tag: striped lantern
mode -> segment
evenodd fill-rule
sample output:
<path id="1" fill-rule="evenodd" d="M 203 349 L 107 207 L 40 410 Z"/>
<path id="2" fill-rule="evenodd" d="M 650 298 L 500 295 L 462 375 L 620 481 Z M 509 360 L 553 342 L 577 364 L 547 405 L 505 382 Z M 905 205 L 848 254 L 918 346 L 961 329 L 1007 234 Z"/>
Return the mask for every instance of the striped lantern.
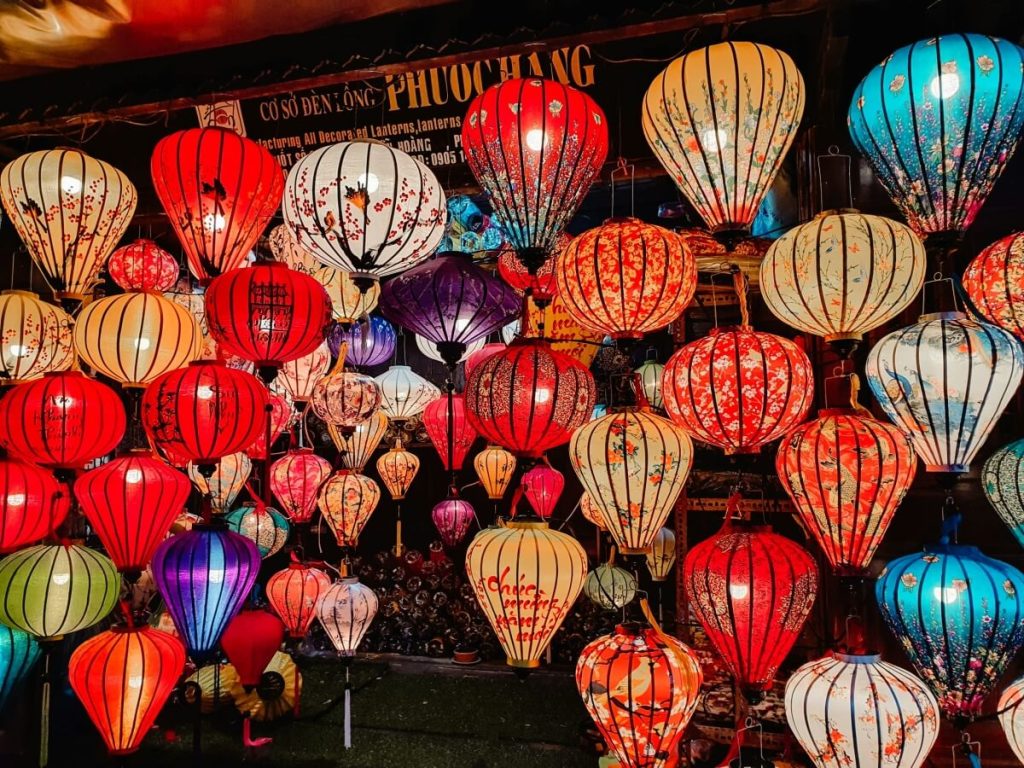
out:
<path id="1" fill-rule="evenodd" d="M 232 701 L 231 691 L 233 686 L 238 683 L 238 673 L 231 664 L 218 663 L 201 667 L 184 681 L 182 697 L 185 702 L 196 707 L 197 703 L 201 714 L 209 714 L 221 708 Z"/>
<path id="2" fill-rule="evenodd" d="M 314 388 L 318 381 L 326 376 L 331 371 L 331 355 L 326 340 L 308 354 L 295 360 L 284 363 L 281 367 L 272 385 L 275 389 L 282 388 L 291 398 L 296 405 L 303 405 L 310 400 Z"/>
<path id="3" fill-rule="evenodd" d="M 129 244 L 118 248 L 109 256 L 107 268 L 112 280 L 124 291 L 152 291 L 159 292 L 172 291 L 178 282 L 179 274 L 179 266 L 174 257 L 151 240 L 145 239 L 138 239 Z"/>
<path id="4" fill-rule="evenodd" d="M 676 560 L 676 538 L 672 528 L 662 527 L 655 536 L 650 549 L 646 554 L 645 558 L 647 567 L 653 581 L 658 582 L 663 582 L 667 579 Z"/>
<path id="5" fill-rule="evenodd" d="M 419 416 L 427 405 L 440 396 L 440 391 L 436 386 L 419 375 L 406 365 L 393 365 L 375 379 L 381 394 L 381 411 L 393 422 L 403 422 Z"/>
<path id="6" fill-rule="evenodd" d="M 65 520 L 70 508 L 70 495 L 66 486 L 59 483 L 50 472 L 29 463 L 3 457 L 0 461 L 0 552 L 10 552 L 38 541 L 52 532 Z"/>
<path id="7" fill-rule="evenodd" d="M 357 285 L 352 275 L 345 270 L 322 266 L 311 275 L 325 288 L 331 302 L 334 320 L 343 326 L 350 326 L 367 316 L 378 306 L 381 288 L 379 283 L 375 282 L 367 286 L 363 283 Z"/>
<path id="8" fill-rule="evenodd" d="M 354 426 L 349 434 L 345 434 L 333 425 L 328 424 L 328 432 L 337 449 L 341 454 L 341 460 L 344 467 L 360 472 L 364 470 L 371 457 L 388 431 L 389 423 L 388 417 L 383 413 L 379 411 L 364 421 Z"/>
<path id="9" fill-rule="evenodd" d="M 420 468 L 420 460 L 415 454 L 404 449 L 399 442 L 379 458 L 376 463 L 377 471 L 393 500 L 397 501 L 404 500 L 408 491 Z"/>
<path id="10" fill-rule="evenodd" d="M 514 476 L 517 464 L 515 456 L 510 452 L 496 445 L 488 445 L 485 449 L 477 454 L 474 459 L 474 469 L 481 483 L 488 495 L 488 499 L 496 501 L 502 499 Z"/>
<path id="11" fill-rule="evenodd" d="M 313 277 L 319 271 L 325 267 L 306 251 L 299 247 L 289 227 L 283 223 L 272 228 L 265 238 L 274 260 L 287 264 L 291 269 Z"/>
<path id="12" fill-rule="evenodd" d="M 331 581 L 325 572 L 317 568 L 293 561 L 288 567 L 273 574 L 268 580 L 266 586 L 267 599 L 271 607 L 284 623 L 290 637 L 301 638 L 305 636 L 316 615 L 316 609 L 321 599 L 331 585 Z"/>
<path id="13" fill-rule="evenodd" d="M 457 547 L 467 534 L 471 524 L 476 518 L 473 506 L 464 500 L 456 498 L 448 498 L 440 502 L 433 507 L 431 514 L 432 521 L 441 538 L 443 545 L 449 549 Z"/>
<path id="14" fill-rule="evenodd" d="M 187 468 L 189 478 L 200 493 L 210 497 L 213 514 L 222 514 L 228 511 L 251 474 L 252 462 L 245 452 L 236 452 L 221 457 L 212 475 L 206 478 L 195 464 L 189 461 Z"/>
<path id="15" fill-rule="evenodd" d="M 607 531 L 607 525 L 603 518 L 603 509 L 594 501 L 589 492 L 585 490 L 581 495 L 579 503 L 580 512 L 585 519 L 598 528 L 603 531 Z"/>
<path id="16" fill-rule="evenodd" d="M 309 448 L 292 449 L 270 466 L 270 489 L 281 505 L 281 509 L 293 524 L 309 523 L 316 505 L 319 488 L 331 474 L 331 466 L 329 462 L 316 454 Z"/>
<path id="17" fill-rule="evenodd" d="M 282 549 L 287 541 L 290 530 L 288 519 L 280 512 L 259 502 L 250 502 L 243 504 L 237 509 L 225 515 L 225 522 L 230 530 L 253 541 L 257 546 L 263 559 L 270 557 Z"/>
<path id="18" fill-rule="evenodd" d="M 364 475 L 344 469 L 335 473 L 323 483 L 317 497 L 317 505 L 324 519 L 334 534 L 338 547 L 355 547 L 358 543 L 358 538 L 380 500 L 380 488 L 374 480 Z"/>
<path id="19" fill-rule="evenodd" d="M 355 655 L 359 645 L 377 613 L 378 599 L 373 590 L 359 582 L 358 578 L 348 577 L 339 580 L 328 588 L 316 606 L 317 617 L 339 655 L 343 657 L 351 657 Z"/>
<path id="20" fill-rule="evenodd" d="M 311 407 L 316 416 L 326 423 L 349 431 L 375 414 L 380 407 L 381 393 L 374 379 L 368 375 L 352 371 L 337 370 L 320 380 L 314 386 L 310 400 Z"/>
<path id="21" fill-rule="evenodd" d="M 640 386 L 646 400 L 650 407 L 659 410 L 663 408 L 662 380 L 665 366 L 652 359 L 648 359 L 633 372 L 639 377 Z"/>
<path id="22" fill-rule="evenodd" d="M 428 404 L 425 408 L 422 416 L 423 426 L 432 444 L 440 457 L 445 470 L 457 471 L 462 469 L 465 458 L 477 437 L 477 432 L 471 419 L 467 416 L 465 395 L 455 394 L 450 396 L 442 395 Z M 450 400 L 452 420 L 449 420 L 449 399 Z M 450 442 L 453 449 L 450 454 L 449 448 Z"/>
<path id="23" fill-rule="evenodd" d="M 266 426 L 269 426 L 269 444 L 271 449 L 289 426 L 295 416 L 294 405 L 287 395 L 268 388 L 265 427 L 258 435 L 251 444 L 242 451 L 254 460 L 266 461 L 268 457 L 268 436 Z"/>
<path id="24" fill-rule="evenodd" d="M 982 250 L 969 264 L 963 275 L 963 288 L 975 306 L 986 320 L 1012 333 L 1024 342 L 1024 233 L 1015 233 L 999 240 Z"/>
<path id="25" fill-rule="evenodd" d="M 589 572 L 584 583 L 583 591 L 587 598 L 603 610 L 610 611 L 621 610 L 635 599 L 638 586 L 637 579 L 630 572 L 611 563 L 602 563 Z"/>
<path id="26" fill-rule="evenodd" d="M 0 377 L 16 383 L 39 378 L 45 373 L 63 371 L 71 367 L 74 361 L 73 340 L 73 320 L 63 309 L 40 300 L 37 294 L 26 291 L 12 290 L 0 293 Z"/>
<path id="27" fill-rule="evenodd" d="M 995 451 L 983 465 L 981 475 L 982 488 L 987 499 L 1002 520 L 1008 527 L 1020 545 L 1024 548 L 1024 438 L 1014 442 Z"/>
<path id="28" fill-rule="evenodd" d="M 1024 700 L 1024 678 L 1018 678 L 1005 687 L 999 699 L 997 707 L 999 714 L 999 722 L 1007 741 L 1018 760 L 1024 763 L 1024 709 L 1020 708 Z"/>
<path id="29" fill-rule="evenodd" d="M 523 490 L 523 495 L 537 515 L 543 519 L 549 518 L 553 513 L 561 496 L 565 482 L 562 473 L 546 464 L 541 463 L 524 473 L 521 482 Z"/>
<path id="30" fill-rule="evenodd" d="M 394 326 L 384 317 L 371 315 L 349 326 L 335 324 L 328 335 L 327 342 L 332 355 L 339 356 L 342 343 L 347 343 L 345 358 L 345 364 L 362 369 L 371 368 L 382 365 L 394 356 L 397 344 L 397 333 Z"/>
<path id="31" fill-rule="evenodd" d="M 0 713 L 2 713 L 5 705 L 15 691 L 24 692 L 23 683 L 39 659 L 41 652 L 38 644 L 33 636 L 29 633 L 0 624 Z"/>

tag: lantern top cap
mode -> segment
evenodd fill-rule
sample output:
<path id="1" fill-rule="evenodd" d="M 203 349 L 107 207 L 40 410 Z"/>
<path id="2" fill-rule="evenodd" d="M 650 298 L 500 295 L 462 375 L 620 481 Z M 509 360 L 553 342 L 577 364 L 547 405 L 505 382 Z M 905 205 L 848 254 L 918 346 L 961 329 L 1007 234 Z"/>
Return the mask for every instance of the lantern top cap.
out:
<path id="1" fill-rule="evenodd" d="M 542 520 L 536 519 L 513 519 L 506 522 L 505 527 L 507 528 L 524 530 L 527 529 L 548 529 L 549 527 L 548 523 Z"/>
<path id="2" fill-rule="evenodd" d="M 359 583 L 359 578 L 355 576 L 347 576 L 339 579 L 337 583 L 339 584 L 346 585 L 346 586 Z"/>
<path id="3" fill-rule="evenodd" d="M 961 311 L 945 311 L 941 312 L 934 312 L 922 314 L 919 318 L 919 322 L 929 322 L 937 320 L 956 320 L 958 321 L 970 319 L 967 314 Z"/>
<path id="4" fill-rule="evenodd" d="M 881 654 L 857 654 L 835 653 L 834 658 L 845 663 L 854 664 L 875 664 L 881 661 Z"/>

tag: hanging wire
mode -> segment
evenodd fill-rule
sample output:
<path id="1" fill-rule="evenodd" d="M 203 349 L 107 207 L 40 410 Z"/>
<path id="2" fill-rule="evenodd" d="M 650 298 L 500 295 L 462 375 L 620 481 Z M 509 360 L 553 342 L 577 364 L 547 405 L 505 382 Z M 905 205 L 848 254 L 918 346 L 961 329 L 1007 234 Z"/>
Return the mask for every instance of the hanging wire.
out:
<path id="1" fill-rule="evenodd" d="M 616 168 L 611 171 L 610 178 L 610 217 L 615 219 L 616 175 L 623 177 L 628 177 L 630 188 L 630 217 L 635 216 L 635 165 L 627 162 L 625 158 L 620 156 L 617 162 Z"/>
<path id="2" fill-rule="evenodd" d="M 840 153 L 838 145 L 832 144 L 827 149 L 827 154 L 816 156 L 816 165 L 818 177 L 819 205 L 819 212 L 826 210 L 825 201 L 825 175 L 822 169 L 822 160 L 845 160 L 844 165 L 847 183 L 847 203 L 846 208 L 853 208 L 853 194 L 851 169 L 852 165 L 851 155 Z"/>

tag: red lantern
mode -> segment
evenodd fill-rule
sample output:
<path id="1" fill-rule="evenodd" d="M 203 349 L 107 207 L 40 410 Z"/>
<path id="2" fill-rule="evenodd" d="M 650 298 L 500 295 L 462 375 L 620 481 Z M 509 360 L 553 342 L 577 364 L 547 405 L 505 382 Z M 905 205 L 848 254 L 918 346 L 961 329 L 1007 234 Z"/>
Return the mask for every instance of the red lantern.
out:
<path id="1" fill-rule="evenodd" d="M 229 661 L 238 673 L 239 682 L 249 691 L 259 684 L 263 674 L 274 655 L 278 652 L 284 639 L 285 628 L 281 620 L 274 615 L 264 610 L 247 610 L 239 613 L 229 622 L 221 637 L 220 644 Z"/>
<path id="2" fill-rule="evenodd" d="M 20 457 L 45 467 L 62 470 L 79 469 L 86 463 L 113 450 L 123 437 L 126 425 L 125 412 L 120 399 L 113 389 L 84 375 L 79 371 L 46 373 L 42 378 L 16 385 L 0 399 L 0 444 Z"/>
<path id="3" fill-rule="evenodd" d="M 179 277 L 179 267 L 174 257 L 151 240 L 139 239 L 134 242 L 116 249 L 108 259 L 107 269 L 113 281 L 125 291 L 154 291 L 161 292 L 173 290 Z"/>
<path id="4" fill-rule="evenodd" d="M 283 621 L 290 637 L 301 638 L 305 636 L 316 615 L 316 606 L 322 596 L 332 584 L 331 579 L 322 570 L 297 562 L 292 562 L 288 567 L 272 575 L 267 582 L 266 591 L 268 601 L 275 612 Z"/>
<path id="5" fill-rule="evenodd" d="M 546 519 L 550 517 L 556 506 L 564 488 L 564 477 L 561 472 L 545 464 L 541 464 L 526 472 L 522 477 L 523 494 L 531 506 L 541 518 Z"/>
<path id="6" fill-rule="evenodd" d="M 9 552 L 36 542 L 49 534 L 65 520 L 70 507 L 70 500 L 68 490 L 56 481 L 51 473 L 36 466 L 13 459 L 0 459 L 0 552 Z"/>
<path id="7" fill-rule="evenodd" d="M 294 415 L 293 405 L 285 395 L 271 391 L 268 395 L 268 405 L 266 412 L 270 427 L 270 444 L 272 447 L 289 425 Z M 267 446 L 267 439 L 266 428 L 257 437 L 244 451 L 253 459 L 264 460 L 268 457 Z"/>
<path id="8" fill-rule="evenodd" d="M 485 359 L 498 352 L 502 351 L 506 348 L 506 344 L 498 342 L 492 342 L 484 345 L 484 346 L 468 355 L 464 363 L 464 375 L 467 377 L 474 368 Z"/>
<path id="9" fill-rule="evenodd" d="M 161 139 L 155 147 L 151 161 L 151 172 L 156 193 L 187 255 L 190 270 L 201 282 L 208 283 L 210 279 L 241 265 L 280 204 L 284 185 L 284 177 L 279 164 L 270 152 L 257 143 L 229 130 L 218 128 L 194 128 L 177 132 Z"/>
<path id="10" fill-rule="evenodd" d="M 1024 233 L 1014 233 L 993 243 L 981 251 L 969 264 L 963 275 L 963 287 L 984 318 L 1009 331 L 1024 341 Z"/>
<path id="11" fill-rule="evenodd" d="M 182 512 L 190 492 L 191 484 L 183 473 L 152 457 L 148 451 L 133 451 L 85 473 L 75 482 L 74 491 L 84 513 L 113 562 L 122 571 L 140 571 L 148 565 L 157 546 L 164 539 L 172 524 Z"/>
<path id="12" fill-rule="evenodd" d="M 453 435 L 453 456 L 449 458 L 449 426 L 448 395 L 442 395 L 427 405 L 422 416 L 423 425 L 435 449 L 440 456 L 445 470 L 461 470 L 466 456 L 477 436 L 477 432 L 467 416 L 464 396 L 460 394 L 452 395 Z"/>
<path id="13" fill-rule="evenodd" d="M 542 339 L 517 339 L 504 350 L 485 359 L 468 376 L 465 394 L 470 422 L 488 441 L 506 448 L 519 457 L 538 458 L 547 450 L 566 443 L 573 431 L 590 418 L 597 397 L 593 376 L 585 366 L 567 355 L 553 350 L 549 342 Z"/>
<path id="14" fill-rule="evenodd" d="M 557 291 L 555 264 L 559 255 L 571 241 L 571 237 L 565 233 L 560 233 L 550 254 L 533 275 L 519 259 L 511 245 L 506 243 L 497 254 L 497 270 L 500 277 L 520 294 L 528 294 L 536 302 L 542 305 L 552 299 Z"/>
<path id="15" fill-rule="evenodd" d="M 271 466 L 270 489 L 281 504 L 282 510 L 292 523 L 309 523 L 316 505 L 318 491 L 321 485 L 331 474 L 331 464 L 321 457 L 314 454 L 311 448 L 301 448 L 288 452 Z"/>

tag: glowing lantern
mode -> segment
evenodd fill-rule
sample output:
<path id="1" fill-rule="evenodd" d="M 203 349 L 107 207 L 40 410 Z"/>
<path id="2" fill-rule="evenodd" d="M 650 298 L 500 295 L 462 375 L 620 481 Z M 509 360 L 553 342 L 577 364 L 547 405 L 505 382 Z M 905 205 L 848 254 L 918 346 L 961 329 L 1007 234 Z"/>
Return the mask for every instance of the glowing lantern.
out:
<path id="1" fill-rule="evenodd" d="M 665 366 L 654 360 L 649 359 L 633 372 L 639 377 L 641 389 L 645 399 L 651 408 L 658 409 L 663 408 L 662 380 Z"/>
<path id="2" fill-rule="evenodd" d="M 556 240 L 551 253 L 536 270 L 532 275 L 529 270 L 519 259 L 510 244 L 505 243 L 499 251 L 497 257 L 497 270 L 500 277 L 521 295 L 528 295 L 536 302 L 543 304 L 550 301 L 558 291 L 555 272 L 555 264 L 558 256 L 571 241 L 571 237 L 563 232 Z"/>
<path id="3" fill-rule="evenodd" d="M 65 519 L 69 511 L 70 501 L 67 489 L 58 483 L 50 473 L 34 465 L 12 459 L 0 459 L 0 551 L 9 552 L 42 539 L 56 529 Z"/>
<path id="4" fill-rule="evenodd" d="M 526 301 L 526 322 L 523 328 L 518 320 L 502 329 L 503 340 L 510 344 L 517 336 L 530 337 L 541 336 L 549 340 L 554 351 L 561 352 L 578 361 L 585 367 L 589 367 L 596 357 L 603 335 L 584 327 L 569 313 L 565 301 L 557 294 L 543 309 L 530 299 Z"/>
<path id="5" fill-rule="evenodd" d="M 666 365 L 663 377 L 663 393 L 665 408 L 672 419 L 694 438 L 721 448 L 728 454 L 758 452 L 763 445 L 779 438 L 803 420 L 813 398 L 813 371 L 807 355 L 793 342 L 780 336 L 756 331 L 746 325 L 733 328 L 713 328 L 709 335 L 683 346 L 673 354 Z"/>
<path id="6" fill-rule="evenodd" d="M 933 695 L 917 677 L 897 666 L 883 662 L 878 655 L 856 655 L 836 654 L 802 665 L 787 681 L 784 697 L 787 723 L 800 744 L 820 768 L 881 768 L 888 765 L 918 768 L 925 763 L 936 741 L 939 730 L 938 705 Z"/>
<path id="7" fill-rule="evenodd" d="M 587 558 L 582 546 L 571 536 L 551 529 L 543 521 L 514 519 L 503 526 L 482 529 L 470 543 L 466 557 L 467 574 L 479 602 L 507 656 L 509 666 L 526 669 L 539 667 L 542 655 L 581 591 L 587 574 Z"/>
<path id="8" fill-rule="evenodd" d="M 326 265 L 351 273 L 355 283 L 364 290 L 380 278 L 403 272 L 429 256 L 443 238 L 446 214 L 444 192 L 434 174 L 423 164 L 409 155 L 378 141 L 356 140 L 326 146 L 305 155 L 291 168 L 286 181 L 282 209 L 285 224 L 290 227 L 298 245 Z"/>
<path id="9" fill-rule="evenodd" d="M 602 530 L 607 530 L 607 525 L 603 518 L 603 510 L 593 499 L 587 491 L 584 491 L 580 499 L 579 505 L 581 513 L 585 519 L 597 527 Z"/>
<path id="10" fill-rule="evenodd" d="M 76 149 L 51 149 L 24 154 L 5 166 L 0 176 L 0 200 L 15 229 L 58 299 L 81 300 L 92 291 L 105 261 L 124 233 L 133 217 L 137 201 L 137 190 L 121 171 Z"/>
<path id="11" fill-rule="evenodd" d="M 219 709 L 232 701 L 231 689 L 238 681 L 237 673 L 232 665 L 218 663 L 202 667 L 186 679 L 183 688 L 183 699 L 189 704 L 194 705 L 198 704 L 201 713 L 209 714 Z M 195 686 L 196 690 L 191 687 Z"/>
<path id="12" fill-rule="evenodd" d="M 417 456 L 409 451 L 403 449 L 399 443 L 381 456 L 376 463 L 377 470 L 392 499 L 396 501 L 404 500 L 406 495 L 420 468 L 420 461 Z"/>
<path id="13" fill-rule="evenodd" d="M 145 239 L 138 239 L 131 243 L 116 249 L 109 257 L 107 268 L 112 280 L 125 291 L 153 291 L 160 292 L 173 290 L 179 278 L 179 266 L 174 257 L 151 240 Z"/>
<path id="14" fill-rule="evenodd" d="M 347 468 L 362 472 L 368 463 L 370 458 L 387 432 L 389 423 L 388 417 L 379 411 L 366 420 L 358 424 L 346 435 L 332 425 L 328 425 L 328 431 L 337 448 L 341 453 L 342 464 Z"/>
<path id="15" fill-rule="evenodd" d="M 431 360 L 447 365 L 445 358 L 441 352 L 438 344 L 418 335 L 414 335 L 416 346 L 420 353 L 425 357 Z M 486 337 L 483 337 L 467 344 L 465 350 L 457 357 L 456 364 L 469 361 L 470 356 L 482 350 L 486 344 Z"/>
<path id="16" fill-rule="evenodd" d="M 376 594 L 368 587 L 360 583 L 357 578 L 351 577 L 339 580 L 329 587 L 316 607 L 317 617 L 338 653 L 345 658 L 354 656 L 361 641 L 377 613 L 378 601 Z"/>
<path id="17" fill-rule="evenodd" d="M 290 637 L 301 638 L 305 636 L 316 615 L 316 608 L 322 597 L 331 585 L 331 580 L 322 570 L 293 561 L 288 567 L 274 574 L 268 579 L 266 587 L 267 598 L 271 607 L 283 621 Z"/>
<path id="18" fill-rule="evenodd" d="M 332 305 L 334 319 L 343 326 L 349 326 L 366 317 L 377 307 L 380 295 L 380 283 L 374 282 L 368 286 L 361 280 L 359 286 L 349 272 L 329 267 L 322 267 L 312 275 L 321 283 L 327 292 Z"/>
<path id="19" fill-rule="evenodd" d="M 1024 235 L 1017 233 L 997 241 L 980 252 L 969 264 L 963 275 L 963 287 L 975 306 L 987 320 L 1014 334 L 1019 340 L 1024 340 L 1024 262 Z"/>
<path id="20" fill-rule="evenodd" d="M 689 474 L 693 461 L 693 445 L 686 433 L 667 419 L 643 409 L 633 409 L 607 415 L 586 424 L 574 433 L 569 450 L 570 462 L 585 489 L 601 511 L 600 517 L 623 554 L 644 554 L 674 507 Z"/>
<path id="21" fill-rule="evenodd" d="M 268 405 L 265 410 L 266 420 L 270 427 L 269 444 L 272 448 L 290 424 L 295 414 L 292 403 L 287 396 L 270 390 L 267 395 Z M 267 432 L 265 428 L 250 445 L 243 451 L 253 459 L 264 460 L 268 459 L 268 439 Z"/>
<path id="22" fill-rule="evenodd" d="M 310 276 L 314 276 L 325 267 L 306 251 L 298 246 L 294 236 L 288 226 L 282 223 L 271 229 L 266 238 L 270 250 L 274 260 L 283 262 L 296 271 Z"/>
<path id="23" fill-rule="evenodd" d="M 73 363 L 72 329 L 73 322 L 70 316 L 60 308 L 40 300 L 35 293 L 12 290 L 0 293 L 0 376 L 15 383 L 39 378 L 46 373 L 67 370 Z"/>
<path id="24" fill-rule="evenodd" d="M 280 551 L 286 542 L 290 531 L 288 520 L 282 513 L 259 502 L 245 504 L 225 516 L 225 522 L 230 530 L 251 540 L 257 545 L 262 558 L 266 559 Z"/>
<path id="25" fill-rule="evenodd" d="M 333 373 L 319 380 L 313 388 L 310 403 L 315 414 L 327 424 L 349 430 L 370 418 L 380 408 L 381 392 L 373 378 L 362 373 L 341 370 Z"/>
<path id="26" fill-rule="evenodd" d="M 468 352 L 464 360 L 464 373 L 467 377 L 471 371 L 481 362 L 491 355 L 506 349 L 506 344 L 499 342 L 493 342 L 484 344 L 478 348 Z"/>
<path id="27" fill-rule="evenodd" d="M 545 519 L 551 516 L 556 506 L 564 488 L 564 477 L 561 472 L 545 464 L 538 464 L 524 474 L 522 480 L 523 494 L 533 509 L 540 517 Z"/>
<path id="28" fill-rule="evenodd" d="M 1024 439 L 1014 442 L 995 451 L 983 465 L 981 475 L 982 488 L 987 499 L 1020 544 L 1024 547 Z"/>
<path id="29" fill-rule="evenodd" d="M 0 713 L 13 692 L 23 690 L 22 686 L 25 679 L 40 657 L 40 647 L 33 636 L 21 630 L 0 625 Z"/>
<path id="30" fill-rule="evenodd" d="M 870 71 L 854 92 L 847 119 L 853 144 L 869 159 L 881 183 L 914 229 L 927 234 L 964 232 L 970 225 L 1014 151 L 1024 123 L 1021 100 L 1024 95 L 1024 51 L 1013 43 L 983 35 L 955 34 L 930 38 L 899 49 Z"/>
<path id="31" fill-rule="evenodd" d="M 260 682 L 264 671 L 284 640 L 285 628 L 281 620 L 275 615 L 264 610 L 245 610 L 237 614 L 226 627 L 221 638 L 221 646 L 229 661 L 238 673 L 239 683 L 249 689 L 255 688 Z"/>
<path id="32" fill-rule="evenodd" d="M 773 532 L 770 527 L 727 518 L 720 532 L 691 548 L 684 561 L 684 583 L 691 608 L 723 661 L 749 701 L 758 701 L 762 692 L 770 688 L 778 669 L 798 637 L 811 611 L 817 592 L 817 569 L 811 556 L 797 544 Z"/>
<path id="33" fill-rule="evenodd" d="M 329 462 L 316 454 L 308 447 L 290 451 L 271 465 L 270 486 L 271 490 L 282 506 L 282 510 L 293 524 L 309 523 L 316 504 L 318 490 L 331 473 L 331 466 Z"/>
<path id="34" fill-rule="evenodd" d="M 275 157 L 261 145 L 230 130 L 218 128 L 192 128 L 167 135 L 156 144 L 151 161 L 151 171 L 155 192 L 186 253 L 190 270 L 201 282 L 208 283 L 210 279 L 241 266 L 280 203 L 283 185 L 282 171 Z"/>
<path id="35" fill-rule="evenodd" d="M 397 336 L 394 326 L 383 317 L 369 316 L 364 320 L 360 321 L 347 328 L 339 324 L 335 326 L 328 338 L 329 349 L 334 356 L 339 356 L 342 342 L 347 342 L 345 362 L 359 368 L 368 368 L 382 365 L 394 356 L 397 343 Z"/>
<path id="36" fill-rule="evenodd" d="M 474 457 L 474 469 L 489 498 L 496 501 L 502 499 L 513 478 L 517 464 L 515 456 L 508 451 L 498 446 L 490 445 Z"/>
<path id="37" fill-rule="evenodd" d="M 212 475 L 208 477 L 203 475 L 195 464 L 190 462 L 187 468 L 189 477 L 201 494 L 209 496 L 211 500 L 212 511 L 216 514 L 223 514 L 229 509 L 249 477 L 252 469 L 252 463 L 247 454 L 243 452 L 236 452 L 220 458 Z"/>
<path id="38" fill-rule="evenodd" d="M 380 501 L 380 490 L 376 482 L 367 476 L 348 470 L 340 470 L 325 481 L 318 494 L 317 503 L 325 521 L 334 533 L 339 547 L 356 547 L 359 536 Z"/>
<path id="39" fill-rule="evenodd" d="M 391 421 L 402 422 L 420 415 L 427 404 L 439 397 L 440 391 L 437 387 L 413 371 L 406 365 L 395 365 L 375 378 L 381 397 L 381 410 Z"/>
<path id="40" fill-rule="evenodd" d="M 432 510 L 431 517 L 445 547 L 450 549 L 456 547 L 463 539 L 467 533 L 471 524 L 475 519 L 475 511 L 469 503 L 461 499 L 455 498 L 448 498 L 435 505 Z"/>
<path id="41" fill-rule="evenodd" d="M 331 356 L 326 340 L 310 353 L 300 358 L 283 364 L 272 386 L 283 388 L 292 399 L 296 405 L 303 405 L 310 400 L 314 388 L 318 381 L 327 375 L 331 368 Z"/>
<path id="42" fill-rule="evenodd" d="M 962 312 L 923 315 L 917 323 L 884 336 L 869 352 L 865 367 L 868 383 L 887 417 L 908 436 L 929 472 L 964 472 L 1016 391 L 1024 371 L 1024 349 L 1012 334 L 995 326 L 970 320 Z"/>
<path id="43" fill-rule="evenodd" d="M 147 626 L 136 628 L 115 628 L 90 638 L 77 647 L 69 659 L 68 682 L 102 737 L 111 755 L 127 755 L 138 749 L 173 690 L 184 668 L 186 657 L 184 648 L 179 638 Z"/>
<path id="44" fill-rule="evenodd" d="M 439 455 L 445 470 L 453 471 L 462 469 L 465 458 L 477 437 L 477 432 L 471 419 L 467 416 L 465 398 L 462 394 L 451 395 L 452 420 L 449 424 L 449 396 L 443 395 L 427 405 L 423 412 L 423 425 L 432 444 Z M 448 455 L 450 442 L 453 448 L 452 455 Z"/>
<path id="45" fill-rule="evenodd" d="M 662 527 L 655 536 L 650 549 L 645 558 L 647 567 L 653 581 L 662 582 L 666 580 L 676 560 L 676 538 L 672 528 Z"/>
<path id="46" fill-rule="evenodd" d="M 638 585 L 635 577 L 629 572 L 610 563 L 602 563 L 588 574 L 584 584 L 583 590 L 588 599 L 604 610 L 621 610 L 635 598 Z"/>
<path id="47" fill-rule="evenodd" d="M 1018 760 L 1024 762 L 1024 712 L 1021 708 L 1021 704 L 1024 700 L 1024 678 L 1018 678 L 1006 687 L 1000 697 L 997 707 L 1000 725 L 1010 746 Z"/>

